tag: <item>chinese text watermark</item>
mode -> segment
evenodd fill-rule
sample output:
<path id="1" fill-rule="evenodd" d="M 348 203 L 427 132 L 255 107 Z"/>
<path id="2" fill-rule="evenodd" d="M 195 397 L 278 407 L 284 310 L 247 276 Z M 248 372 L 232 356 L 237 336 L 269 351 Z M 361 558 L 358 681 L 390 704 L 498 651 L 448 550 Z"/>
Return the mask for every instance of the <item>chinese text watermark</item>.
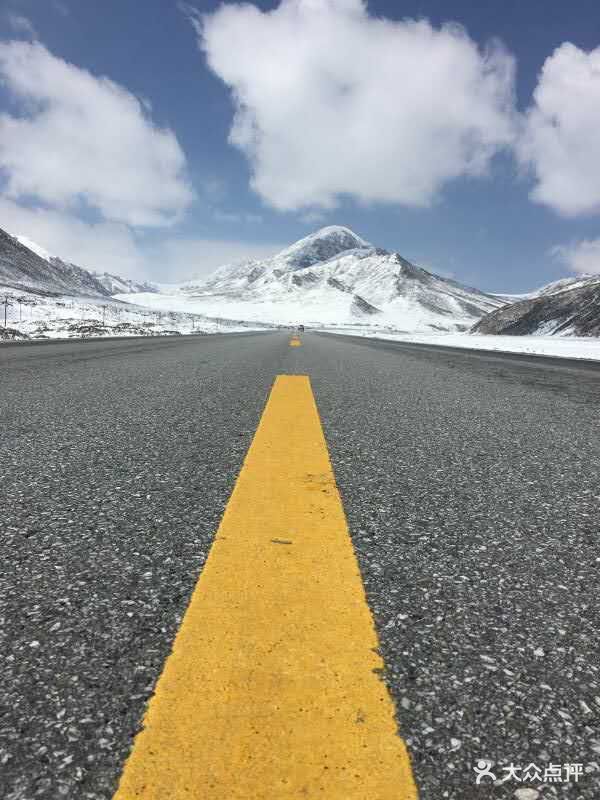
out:
<path id="1" fill-rule="evenodd" d="M 506 766 L 494 766 L 492 771 L 492 762 L 481 759 L 474 768 L 476 775 L 475 783 L 478 785 L 487 783 L 502 784 L 509 781 L 513 781 L 533 784 L 538 783 L 577 783 L 584 774 L 584 765 L 580 763 L 549 764 L 545 766 L 539 766 L 534 763 L 523 766 L 512 763 Z"/>

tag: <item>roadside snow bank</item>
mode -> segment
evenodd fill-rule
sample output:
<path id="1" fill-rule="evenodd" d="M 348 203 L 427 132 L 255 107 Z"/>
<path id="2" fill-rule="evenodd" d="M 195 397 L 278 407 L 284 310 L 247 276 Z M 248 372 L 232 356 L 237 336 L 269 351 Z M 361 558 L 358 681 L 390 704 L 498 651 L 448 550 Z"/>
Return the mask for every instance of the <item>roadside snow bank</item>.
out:
<path id="1" fill-rule="evenodd" d="M 533 335 L 527 336 L 490 335 L 463 333 L 417 334 L 387 331 L 378 329 L 321 328 L 322 332 L 368 337 L 396 341 L 492 351 L 541 355 L 574 359 L 600 360 L 600 339 L 589 337 L 562 337 Z"/>

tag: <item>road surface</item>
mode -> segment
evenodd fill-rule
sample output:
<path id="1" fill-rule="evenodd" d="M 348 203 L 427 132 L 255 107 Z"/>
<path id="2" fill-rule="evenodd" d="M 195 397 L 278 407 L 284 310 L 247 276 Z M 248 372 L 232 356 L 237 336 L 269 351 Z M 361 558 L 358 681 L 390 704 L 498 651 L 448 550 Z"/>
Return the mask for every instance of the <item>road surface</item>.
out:
<path id="1" fill-rule="evenodd" d="M 3 450 L 0 478 L 3 500 L 0 595 L 0 796 L 8 800 L 64 797 L 108 800 L 115 794 L 127 757 L 178 630 L 183 632 L 193 613 L 183 616 L 196 585 L 219 588 L 216 533 L 229 501 L 254 438 L 276 376 L 307 375 L 310 381 L 281 400 L 270 447 L 279 448 L 281 471 L 309 439 L 324 475 L 319 416 L 335 479 L 326 484 L 322 517 L 338 514 L 340 498 L 369 604 L 364 615 L 342 531 L 334 554 L 312 537 L 312 568 L 294 574 L 306 595 L 306 620 L 322 621 L 320 637 L 337 653 L 344 649 L 332 622 L 354 607 L 361 623 L 349 628 L 365 643 L 373 620 L 383 667 L 374 667 L 379 685 L 388 684 L 391 711 L 382 710 L 382 726 L 394 711 L 421 800 L 539 796 L 514 792 L 542 788 L 539 797 L 598 798 L 600 794 L 600 547 L 600 367 L 552 359 L 457 351 L 306 333 L 295 347 L 286 332 L 161 339 L 4 345 L 0 349 L 0 416 Z M 283 563 L 257 572 L 231 547 L 221 573 L 231 576 L 230 564 L 258 585 L 245 585 L 250 609 L 265 586 L 273 591 Z M 295 762 L 301 776 L 265 787 L 264 798 L 333 797 L 312 784 L 300 788 L 303 756 Z M 412 798 L 409 780 L 399 776 L 397 785 L 334 798 Z M 256 456 L 260 469 L 245 480 L 250 496 L 275 483 L 270 460 Z M 331 577 L 330 604 L 316 615 L 307 573 L 321 586 Z M 222 603 L 219 618 L 196 614 L 197 637 L 205 620 L 213 638 L 230 620 Z M 270 535 L 275 559 L 293 557 L 293 534 Z M 543 777 L 519 781 L 504 768 L 538 766 Z M 367 743 L 372 730 L 370 714 L 358 708 L 355 721 Z M 497 782 L 485 776 L 477 786 L 475 766 L 486 759 Z M 231 797 L 259 798 L 243 792 L 244 775 L 236 775 Z M 201 572 L 213 544 L 212 571 Z M 218 705 L 203 695 L 201 713 Z M 367 677 L 357 690 L 367 695 L 373 685 Z M 203 728 L 196 738 L 210 742 L 211 729 Z M 543 772 L 558 764 L 560 781 Z M 348 565 L 348 573 L 337 572 L 337 556 Z M 224 796 L 205 787 L 197 797 Z M 202 671 L 206 652 L 191 660 Z M 268 526 L 279 525 L 276 507 Z M 362 662 L 351 673 L 362 676 Z"/>

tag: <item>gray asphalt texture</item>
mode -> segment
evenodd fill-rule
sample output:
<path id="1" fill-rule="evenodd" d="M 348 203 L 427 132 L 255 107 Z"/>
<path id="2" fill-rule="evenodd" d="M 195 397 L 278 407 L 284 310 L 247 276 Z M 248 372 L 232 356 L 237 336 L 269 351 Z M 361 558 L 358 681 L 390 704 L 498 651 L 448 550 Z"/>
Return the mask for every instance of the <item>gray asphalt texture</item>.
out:
<path id="1" fill-rule="evenodd" d="M 0 347 L 1 516 L 0 639 L 0 797 L 6 800 L 37 798 L 109 799 L 196 581 L 276 374 L 307 373 L 311 378 L 380 641 L 401 732 L 409 747 L 422 800 L 520 797 L 514 791 L 534 786 L 541 797 L 600 798 L 600 547 L 600 368 L 547 359 L 455 351 L 306 333 L 301 348 L 290 348 L 286 332 L 150 340 L 104 341 Z M 575 783 L 514 782 L 476 786 L 474 767 L 479 759 L 489 759 L 499 781 L 508 765 L 583 763 L 586 773 Z"/>

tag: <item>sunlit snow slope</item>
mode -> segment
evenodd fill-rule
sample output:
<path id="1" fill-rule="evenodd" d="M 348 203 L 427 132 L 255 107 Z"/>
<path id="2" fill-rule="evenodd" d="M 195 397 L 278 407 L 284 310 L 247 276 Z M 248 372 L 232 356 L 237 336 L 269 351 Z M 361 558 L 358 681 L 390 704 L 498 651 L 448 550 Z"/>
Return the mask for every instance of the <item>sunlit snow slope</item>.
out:
<path id="1" fill-rule="evenodd" d="M 331 226 L 322 229 L 290 246 L 271 258 L 261 261 L 251 260 L 222 267 L 205 279 L 181 285 L 170 294 L 165 287 L 160 294 L 138 296 L 136 300 L 146 305 L 183 311 L 191 310 L 212 315 L 290 324 L 329 325 L 355 323 L 390 325 L 409 331 L 464 331 L 485 314 L 503 305 L 502 300 L 436 275 L 412 264 L 397 253 L 375 247 L 345 227 Z"/>

